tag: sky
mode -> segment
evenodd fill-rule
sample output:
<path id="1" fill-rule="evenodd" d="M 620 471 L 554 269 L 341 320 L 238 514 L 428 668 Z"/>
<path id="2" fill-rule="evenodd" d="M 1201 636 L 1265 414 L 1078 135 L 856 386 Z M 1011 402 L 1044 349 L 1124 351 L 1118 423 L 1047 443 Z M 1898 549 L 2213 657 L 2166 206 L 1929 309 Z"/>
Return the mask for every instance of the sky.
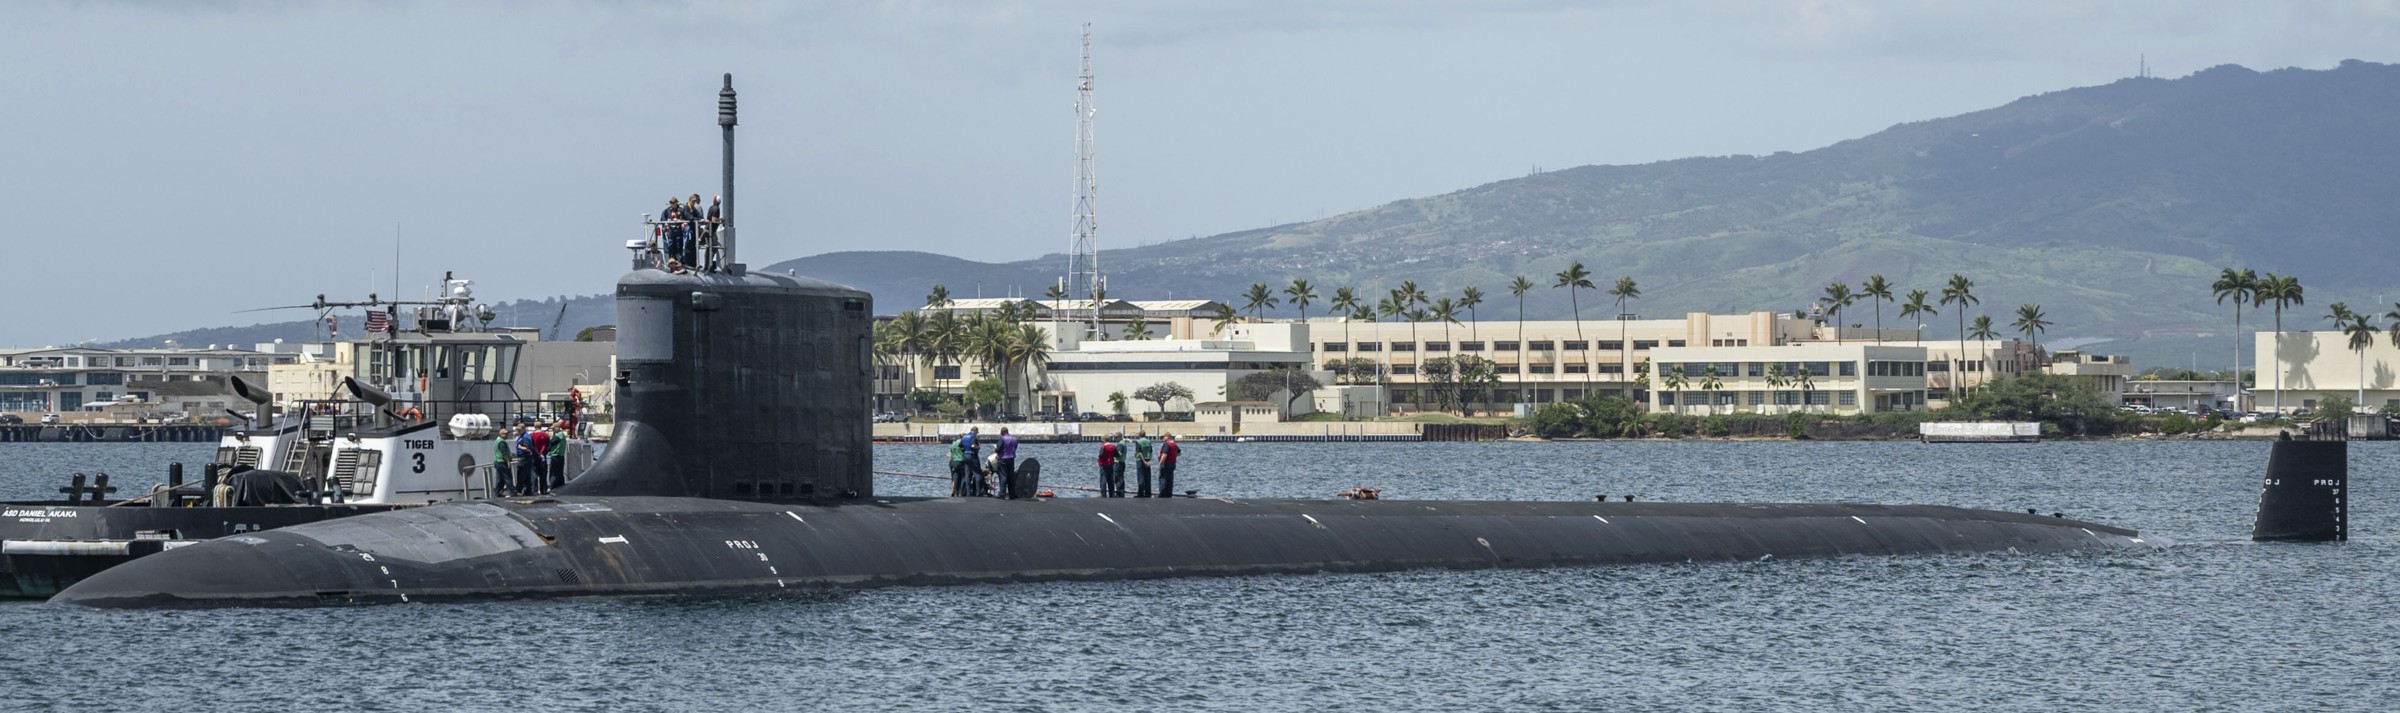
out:
<path id="1" fill-rule="evenodd" d="M 0 346 L 41 346 L 309 316 L 237 310 L 394 293 L 423 299 L 444 270 L 473 278 L 486 301 L 607 292 L 628 263 L 622 246 L 671 195 L 717 194 L 720 144 L 714 97 L 728 71 L 742 100 L 738 140 L 740 259 L 753 265 L 843 250 L 920 250 L 995 262 L 1064 253 L 1071 237 L 1078 36 L 1089 22 L 1095 71 L 1099 239 L 1104 250 L 1309 220 L 1558 168 L 1813 149 L 1903 123 L 1983 109 L 2027 95 L 2131 77 L 2145 56 L 2154 75 L 2176 77 L 2216 65 L 2327 68 L 2346 58 L 2400 61 L 2400 0 L 2282 2 L 1471 1 L 946 2 L 374 2 L 29 0 L 0 7 L 0 191 L 20 204 L 6 227 Z"/>

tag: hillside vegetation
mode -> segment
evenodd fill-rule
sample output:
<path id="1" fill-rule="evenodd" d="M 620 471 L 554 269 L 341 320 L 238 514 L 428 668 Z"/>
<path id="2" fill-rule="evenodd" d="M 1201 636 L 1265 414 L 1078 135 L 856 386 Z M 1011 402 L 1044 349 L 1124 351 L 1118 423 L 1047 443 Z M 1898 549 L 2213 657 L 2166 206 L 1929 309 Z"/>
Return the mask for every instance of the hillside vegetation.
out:
<path id="1" fill-rule="evenodd" d="M 1513 319 L 1515 303 L 1503 286 L 1520 273 L 1543 285 L 1525 301 L 1529 318 L 1567 316 L 1566 292 L 1546 287 L 1570 261 L 1581 261 L 1603 286 L 1621 274 L 1639 279 L 1644 295 L 1632 308 L 1646 315 L 1803 308 L 1832 283 L 1882 274 L 1903 294 L 1912 287 L 1936 291 L 1952 272 L 1971 276 L 1984 313 L 2005 324 L 2016 304 L 2040 303 L 2054 322 L 2052 338 L 2222 335 L 2231 318 L 2207 290 L 2220 267 L 2235 265 L 2300 277 L 2314 305 L 2342 298 L 2359 305 L 2391 291 L 2391 238 L 2400 221 L 2400 130 L 2400 66 L 2351 61 L 2329 70 L 2214 68 L 2176 79 L 2138 78 L 2027 97 L 1993 109 L 1899 126 L 1804 153 L 1693 158 L 1631 166 L 1590 166 L 1542 173 L 1313 221 L 1106 252 L 1112 297 L 1234 299 L 1248 284 L 1308 279 L 1324 294 L 1346 285 L 1375 296 L 1407 279 L 1438 297 L 1476 285 L 1492 298 L 1480 309 L 1483 319 Z M 760 269 L 825 278 L 872 291 L 883 314 L 920 305 L 931 284 L 946 284 L 954 297 L 1040 295 L 1064 269 L 1061 255 L 996 265 L 916 252 L 844 252 L 779 262 Z M 577 304 L 566 330 L 607 320 L 605 306 Z M 1926 324 L 1935 337 L 1956 332 L 1954 314 L 1947 309 Z M 1844 312 L 1845 323 L 1872 323 L 1874 306 L 1864 301 Z M 1587 319 L 1611 309 L 1585 294 Z M 911 236 L 881 236 L 877 242 L 908 245 Z M 1902 325 L 1887 304 L 1886 325 Z"/>

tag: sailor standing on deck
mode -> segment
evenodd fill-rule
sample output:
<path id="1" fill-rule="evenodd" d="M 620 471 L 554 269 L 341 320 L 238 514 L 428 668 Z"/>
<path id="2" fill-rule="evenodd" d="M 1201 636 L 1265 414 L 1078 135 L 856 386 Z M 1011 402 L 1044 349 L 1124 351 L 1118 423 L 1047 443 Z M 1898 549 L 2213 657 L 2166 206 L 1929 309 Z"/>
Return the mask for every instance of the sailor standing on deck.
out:
<path id="1" fill-rule="evenodd" d="M 664 243 L 667 259 L 680 262 L 688 246 L 689 238 L 681 223 L 684 217 L 684 212 L 680 198 L 670 196 L 668 205 L 661 213 L 658 219 L 665 239 Z"/>
<path id="2" fill-rule="evenodd" d="M 978 442 L 980 427 L 972 427 L 958 442 L 964 456 L 966 465 L 966 476 L 962 495 L 971 496 L 984 496 L 980 446 Z"/>
<path id="3" fill-rule="evenodd" d="M 722 225 L 721 210 L 722 196 L 712 196 L 711 204 L 706 211 L 704 219 L 709 238 L 708 244 L 721 252 L 722 247 L 719 235 Z"/>
<path id="4" fill-rule="evenodd" d="M 1174 478 L 1181 449 L 1172 433 L 1164 433 L 1159 449 L 1159 476 L 1160 482 L 1159 497 L 1174 497 Z"/>
<path id="5" fill-rule="evenodd" d="M 565 431 L 559 423 L 553 422 L 547 426 L 548 446 L 545 452 L 544 467 L 548 480 L 545 492 L 553 491 L 565 484 L 563 461 L 566 442 Z"/>
<path id="6" fill-rule="evenodd" d="M 513 494 L 510 482 L 513 473 L 512 458 L 513 449 L 511 433 L 506 428 L 498 430 L 494 442 L 494 456 L 489 473 L 489 481 L 492 498 L 507 497 Z"/>
<path id="7" fill-rule="evenodd" d="M 535 429 L 520 427 L 518 435 L 514 440 L 513 454 L 517 461 L 515 495 L 521 497 L 534 495 L 538 492 L 541 476 L 541 452 L 547 444 L 546 435 Z"/>
<path id="8" fill-rule="evenodd" d="M 949 457 L 949 466 L 953 486 L 950 496 L 959 497 L 965 494 L 967 466 L 961 445 L 963 439 L 948 442 L 945 446 Z"/>
<path id="9" fill-rule="evenodd" d="M 1116 498 L 1123 497 L 1123 469 L 1120 461 L 1122 452 L 1118 444 L 1118 436 L 1112 433 L 1104 440 L 1099 453 L 1098 462 L 1101 478 L 1101 498 Z"/>
<path id="10" fill-rule="evenodd" d="M 1145 433 L 1138 433 L 1132 443 L 1133 457 L 1137 468 L 1138 486 L 1134 498 L 1152 498 L 1152 443 Z"/>
<path id="11" fill-rule="evenodd" d="M 994 469 L 998 487 L 997 498 L 1012 499 L 1015 491 L 1015 466 L 1017 455 L 1018 439 L 1004 426 L 999 433 L 999 439 L 995 455 L 996 460 Z"/>
<path id="12" fill-rule="evenodd" d="M 712 232 L 702 218 L 702 209 L 700 205 L 700 197 L 696 194 L 690 194 L 685 204 L 685 218 L 690 226 L 692 237 L 691 260 L 686 264 L 697 268 L 706 267 L 700 261 L 712 243 L 709 239 Z"/>

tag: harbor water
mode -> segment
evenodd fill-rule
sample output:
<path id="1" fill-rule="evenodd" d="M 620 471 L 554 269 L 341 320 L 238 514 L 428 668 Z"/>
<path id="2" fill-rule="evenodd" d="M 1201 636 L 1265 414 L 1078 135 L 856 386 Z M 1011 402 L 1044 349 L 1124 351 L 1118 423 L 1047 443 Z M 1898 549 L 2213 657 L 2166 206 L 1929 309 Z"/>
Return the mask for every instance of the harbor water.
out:
<path id="1" fill-rule="evenodd" d="M 1385 499 L 1588 499 L 1597 494 L 1666 501 L 1931 503 L 2045 512 L 2137 529 L 2174 543 L 2158 551 L 2077 555 L 1877 558 L 1522 571 L 1455 571 L 877 589 L 736 600 L 663 599 L 469 603 L 309 610 L 89 611 L 32 602 L 0 603 L 0 710 L 495 710 L 1512 710 L 2386 710 L 2399 692 L 2400 502 L 2391 486 L 2400 442 L 2353 443 L 2353 541 L 2342 544 L 2254 544 L 2246 541 L 2268 447 L 2262 442 L 2110 441 L 2003 444 L 1732 442 L 1188 444 L 1178 486 L 1221 497 L 1326 497 L 1356 486 L 1383 488 Z M 0 445 L 0 498 L 54 498 L 70 472 L 107 472 L 127 493 L 162 479 L 166 461 L 204 462 L 211 444 L 20 444 Z M 1025 445 L 1049 484 L 1096 484 L 1091 445 Z M 934 446 L 878 445 L 878 469 L 941 473 Z M 938 495 L 943 482 L 886 476 L 877 485 L 887 495 Z"/>

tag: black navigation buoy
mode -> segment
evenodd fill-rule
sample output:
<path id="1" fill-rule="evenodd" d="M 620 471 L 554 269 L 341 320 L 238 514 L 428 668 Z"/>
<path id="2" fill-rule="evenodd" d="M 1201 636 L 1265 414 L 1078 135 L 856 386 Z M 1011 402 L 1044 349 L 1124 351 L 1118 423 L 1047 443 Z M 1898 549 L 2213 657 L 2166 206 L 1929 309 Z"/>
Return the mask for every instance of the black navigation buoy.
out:
<path id="1" fill-rule="evenodd" d="M 2252 536 L 2253 541 L 2346 541 L 2348 442 L 2340 440 L 2295 440 L 2286 438 L 2272 443 Z"/>

